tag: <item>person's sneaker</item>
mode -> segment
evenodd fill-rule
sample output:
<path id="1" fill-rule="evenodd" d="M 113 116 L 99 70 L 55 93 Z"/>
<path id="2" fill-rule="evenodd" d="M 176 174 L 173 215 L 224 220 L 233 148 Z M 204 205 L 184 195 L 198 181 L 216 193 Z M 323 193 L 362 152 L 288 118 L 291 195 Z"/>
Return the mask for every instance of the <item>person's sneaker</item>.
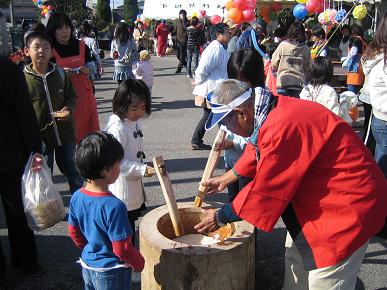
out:
<path id="1" fill-rule="evenodd" d="M 181 73 L 182 69 L 181 68 L 177 68 L 175 72 L 176 73 Z"/>
<path id="2" fill-rule="evenodd" d="M 40 265 L 36 264 L 35 264 L 31 266 L 26 268 L 18 268 L 18 269 L 22 274 L 27 275 L 33 277 L 38 277 L 42 275 L 45 271 L 44 270 Z"/>
<path id="3" fill-rule="evenodd" d="M 192 79 L 194 77 L 192 75 L 188 74 L 187 77 L 188 78 Z"/>
<path id="4" fill-rule="evenodd" d="M 132 283 L 135 284 L 140 284 L 141 282 L 141 273 L 139 272 L 134 272 L 133 270 L 132 275 Z"/>
<path id="5" fill-rule="evenodd" d="M 191 149 L 194 150 L 211 150 L 212 148 L 211 146 L 203 143 L 201 144 L 191 144 Z"/>

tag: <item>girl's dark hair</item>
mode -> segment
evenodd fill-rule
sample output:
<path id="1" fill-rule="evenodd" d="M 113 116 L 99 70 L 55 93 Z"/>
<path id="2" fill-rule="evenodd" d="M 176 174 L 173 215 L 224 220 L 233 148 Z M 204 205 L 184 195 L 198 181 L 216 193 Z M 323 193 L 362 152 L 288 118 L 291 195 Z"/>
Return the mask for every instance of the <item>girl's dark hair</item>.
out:
<path id="1" fill-rule="evenodd" d="M 249 48 L 247 49 L 241 49 L 234 52 L 231 56 L 228 62 L 227 67 L 227 71 L 229 79 L 236 79 L 242 81 L 249 82 L 253 88 L 256 87 L 265 87 L 264 67 L 262 58 L 258 52 L 254 49 Z"/>
<path id="2" fill-rule="evenodd" d="M 192 26 L 196 27 L 199 23 L 199 21 L 198 17 L 194 16 L 195 17 L 192 17 L 190 22 Z"/>
<path id="3" fill-rule="evenodd" d="M 362 27 L 356 24 L 354 24 L 350 26 L 351 30 L 350 28 L 352 35 L 353 36 L 359 36 L 363 38 L 363 34 L 364 34 Z"/>
<path id="4" fill-rule="evenodd" d="M 140 27 L 139 26 L 139 25 L 143 25 L 144 23 L 142 21 L 138 21 L 136 24 L 136 28 Z"/>
<path id="5" fill-rule="evenodd" d="M 289 41 L 295 41 L 299 43 L 304 43 L 306 40 L 306 35 L 304 25 L 300 22 L 295 22 L 290 26 L 287 34 Z"/>
<path id="6" fill-rule="evenodd" d="M 332 80 L 333 76 L 333 65 L 331 59 L 328 57 L 317 56 L 314 60 L 310 66 L 308 70 L 308 75 L 307 79 L 308 79 L 310 84 L 314 86 L 322 85 L 328 83 Z"/>
<path id="7" fill-rule="evenodd" d="M 375 36 L 368 46 L 363 57 L 364 60 L 371 59 L 372 59 L 377 55 L 382 52 L 384 53 L 384 60 L 386 64 L 387 56 L 387 12 L 386 12 L 381 20 L 381 21 L 376 32 Z"/>
<path id="8" fill-rule="evenodd" d="M 126 23 L 122 22 L 118 24 L 117 24 L 114 35 L 114 39 L 116 39 L 118 43 L 125 44 L 129 39 L 133 38 L 132 34 L 129 33 L 128 27 Z"/>
<path id="9" fill-rule="evenodd" d="M 91 31 L 92 33 L 93 28 L 91 24 L 86 20 L 84 20 L 80 27 L 81 32 L 83 36 L 90 36 Z"/>
<path id="10" fill-rule="evenodd" d="M 79 144 L 77 145 L 74 156 L 75 163 L 82 177 L 86 180 L 94 180 L 104 178 L 100 175 L 102 171 L 111 167 L 117 162 L 121 161 L 124 155 L 123 147 L 114 136 L 106 132 L 96 132 L 90 134 L 81 140 Z"/>
<path id="11" fill-rule="evenodd" d="M 318 25 L 314 27 L 311 32 L 311 36 L 316 36 L 320 38 L 321 39 L 325 39 L 325 32 L 323 28 L 321 27 L 323 26 Z"/>
<path id="12" fill-rule="evenodd" d="M 71 34 L 70 38 L 74 38 L 73 31 L 74 33 L 74 27 L 68 15 L 63 12 L 53 12 L 50 16 L 46 26 L 46 31 L 47 33 L 51 39 L 56 40 L 55 35 L 56 30 L 60 28 L 65 25 L 69 26 L 71 29 Z"/>
<path id="13" fill-rule="evenodd" d="M 120 117 L 120 119 L 124 119 L 126 116 L 129 107 L 133 104 L 141 102 L 145 102 L 146 109 L 145 112 L 145 116 L 148 117 L 151 113 L 151 96 L 150 91 L 147 85 L 141 80 L 131 79 L 127 79 L 121 83 L 117 89 L 113 98 L 113 113 Z"/>

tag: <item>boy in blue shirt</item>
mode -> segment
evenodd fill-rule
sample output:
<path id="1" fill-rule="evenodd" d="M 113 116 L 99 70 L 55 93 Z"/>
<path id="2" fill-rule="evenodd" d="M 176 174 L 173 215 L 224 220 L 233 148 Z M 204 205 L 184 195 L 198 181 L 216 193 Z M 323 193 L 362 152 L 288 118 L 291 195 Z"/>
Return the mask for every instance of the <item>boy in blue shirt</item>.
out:
<path id="1" fill-rule="evenodd" d="M 108 191 L 108 185 L 114 183 L 120 174 L 120 162 L 124 154 L 121 144 L 110 134 L 105 132 L 97 132 L 89 135 L 80 141 L 75 151 L 75 163 L 81 175 L 86 181 L 86 185 L 74 193 L 71 199 L 68 226 L 69 234 L 76 246 L 83 249 L 80 261 L 85 285 L 85 289 L 115 289 L 120 290 L 131 289 L 131 267 L 136 271 L 142 271 L 144 264 L 144 259 L 138 250 L 131 243 L 132 230 L 127 217 L 127 210 L 125 204 Z"/>

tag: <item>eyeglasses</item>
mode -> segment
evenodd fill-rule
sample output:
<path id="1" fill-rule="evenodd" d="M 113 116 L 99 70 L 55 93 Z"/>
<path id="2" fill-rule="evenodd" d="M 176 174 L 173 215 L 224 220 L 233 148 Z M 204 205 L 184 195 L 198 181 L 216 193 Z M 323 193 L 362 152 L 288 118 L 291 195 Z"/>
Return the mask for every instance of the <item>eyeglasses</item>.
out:
<path id="1" fill-rule="evenodd" d="M 139 135 L 142 139 L 143 135 L 143 134 L 141 130 L 137 130 L 139 131 L 135 131 L 134 130 L 133 135 L 135 139 L 137 139 Z"/>

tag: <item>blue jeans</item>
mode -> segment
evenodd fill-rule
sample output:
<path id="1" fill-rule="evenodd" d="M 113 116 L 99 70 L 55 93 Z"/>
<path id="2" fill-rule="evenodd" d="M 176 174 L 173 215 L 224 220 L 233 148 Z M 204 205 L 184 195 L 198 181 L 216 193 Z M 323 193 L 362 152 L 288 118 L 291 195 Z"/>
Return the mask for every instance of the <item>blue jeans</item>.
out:
<path id="1" fill-rule="evenodd" d="M 67 143 L 59 147 L 54 150 L 48 150 L 46 148 L 43 152 L 48 166 L 51 170 L 51 174 L 52 173 L 54 161 L 54 153 L 55 155 L 55 160 L 59 169 L 65 175 L 68 180 L 69 185 L 71 194 L 77 190 L 82 187 L 84 183 L 83 179 L 76 168 L 74 161 L 75 143 Z"/>
<path id="2" fill-rule="evenodd" d="M 187 74 L 191 76 L 192 75 L 193 75 L 198 65 L 199 53 L 199 48 L 197 47 L 187 47 Z M 191 69 L 192 59 L 194 64 L 192 71 L 191 70 Z"/>
<path id="3" fill-rule="evenodd" d="M 118 268 L 114 269 L 104 272 L 97 272 L 92 270 L 86 269 L 82 267 L 82 274 L 85 286 L 85 290 L 132 290 L 131 280 L 132 268 Z"/>
<path id="4" fill-rule="evenodd" d="M 374 116 L 372 119 L 371 124 L 372 132 L 376 141 L 375 156 L 374 156 L 376 161 L 381 169 L 385 177 L 387 178 L 387 121 L 385 121 L 378 119 Z"/>

